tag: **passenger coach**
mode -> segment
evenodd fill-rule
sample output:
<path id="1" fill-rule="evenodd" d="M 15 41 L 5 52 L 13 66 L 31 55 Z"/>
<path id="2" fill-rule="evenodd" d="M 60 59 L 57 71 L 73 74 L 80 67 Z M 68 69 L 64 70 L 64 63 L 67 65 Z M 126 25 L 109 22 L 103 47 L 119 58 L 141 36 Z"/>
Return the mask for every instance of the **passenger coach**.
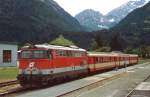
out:
<path id="1" fill-rule="evenodd" d="M 96 71 L 108 69 L 114 68 L 118 68 L 122 67 L 127 66 L 138 63 L 138 55 L 129 54 L 117 53 L 105 53 L 101 52 L 101 53 L 96 52 L 92 53 L 94 52 L 89 52 L 88 55 L 88 61 L 89 69 L 91 72 Z"/>

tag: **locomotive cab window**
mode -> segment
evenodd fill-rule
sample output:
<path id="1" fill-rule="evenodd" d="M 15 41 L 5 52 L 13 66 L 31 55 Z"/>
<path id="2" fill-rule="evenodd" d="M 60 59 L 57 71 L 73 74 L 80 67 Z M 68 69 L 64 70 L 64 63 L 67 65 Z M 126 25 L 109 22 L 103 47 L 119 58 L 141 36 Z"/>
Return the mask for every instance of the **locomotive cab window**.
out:
<path id="1" fill-rule="evenodd" d="M 40 58 L 49 58 L 50 57 L 48 53 L 48 51 L 44 50 L 26 50 L 21 52 L 21 56 L 19 57 L 24 58 L 30 58 L 34 59 L 35 57 L 35 59 Z"/>
<path id="2" fill-rule="evenodd" d="M 43 50 L 36 50 L 38 51 L 33 51 L 33 58 L 48 58 L 48 52 Z"/>

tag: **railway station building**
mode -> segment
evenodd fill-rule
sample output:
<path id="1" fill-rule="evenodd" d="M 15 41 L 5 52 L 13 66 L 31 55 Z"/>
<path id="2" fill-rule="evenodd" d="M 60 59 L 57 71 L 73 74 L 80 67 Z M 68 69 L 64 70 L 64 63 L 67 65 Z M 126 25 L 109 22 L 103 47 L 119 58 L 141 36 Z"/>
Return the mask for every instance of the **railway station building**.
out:
<path id="1" fill-rule="evenodd" d="M 4 42 L 0 42 L 0 67 L 10 67 L 17 66 L 17 52 L 18 48 L 17 43 Z"/>

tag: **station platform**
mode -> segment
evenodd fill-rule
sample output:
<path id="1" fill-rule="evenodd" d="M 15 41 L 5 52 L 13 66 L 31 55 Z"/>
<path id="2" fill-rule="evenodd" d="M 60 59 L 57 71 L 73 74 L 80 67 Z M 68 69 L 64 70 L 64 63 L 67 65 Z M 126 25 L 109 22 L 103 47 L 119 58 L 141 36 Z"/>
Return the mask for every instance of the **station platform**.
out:
<path id="1" fill-rule="evenodd" d="M 120 97 L 118 96 L 106 96 L 101 95 L 102 90 L 101 87 L 106 84 L 111 82 L 114 81 L 118 80 L 122 78 L 128 78 L 122 80 L 129 80 L 128 76 L 133 77 L 129 75 L 131 74 L 129 73 L 135 73 L 136 71 L 140 71 L 136 73 L 138 74 L 140 72 L 144 72 L 148 74 L 150 69 L 150 65 L 147 64 L 149 63 L 145 63 L 145 64 L 136 65 L 125 68 L 119 69 L 118 71 L 114 70 L 109 72 L 104 72 L 106 73 L 99 74 L 89 77 L 88 77 L 81 79 L 70 82 L 63 84 L 51 87 L 44 89 L 43 89 L 32 91 L 25 93 L 19 94 L 16 96 L 14 97 Z M 105 93 L 107 94 L 110 93 L 106 91 Z M 119 80 L 118 84 L 121 84 Z M 113 92 L 113 88 L 108 89 L 108 90 L 112 89 Z M 145 68 L 145 67 L 149 69 L 148 70 L 146 69 Z M 144 78 L 146 75 L 143 77 Z M 141 80 L 142 82 L 142 77 Z M 96 95 L 95 93 L 96 91 Z"/>
<path id="2" fill-rule="evenodd" d="M 139 87 L 143 89 L 148 89 L 150 88 L 149 86 L 149 82 L 148 84 L 138 86 L 142 82 L 144 82 L 142 81 L 146 79 L 145 78 L 149 77 L 150 73 L 149 70 L 150 72 L 150 64 L 147 64 L 143 65 L 136 65 L 139 66 L 139 67 L 134 68 L 130 70 L 127 70 L 127 76 L 122 77 L 118 79 L 110 81 L 106 83 L 102 86 L 96 88 L 90 91 L 85 92 L 87 93 L 83 93 L 80 95 L 76 97 L 150 97 L 150 96 L 138 95 L 139 94 L 135 95 L 137 94 L 134 95 L 135 91 L 132 96 L 128 96 L 128 95 L 136 86 L 139 90 Z M 138 91 L 136 91 L 136 93 L 141 93 Z M 146 91 L 144 94 L 147 93 Z M 145 85 L 146 85 L 148 86 L 146 87 Z M 149 93 L 150 95 L 150 92 Z"/>
<path id="3" fill-rule="evenodd" d="M 142 82 L 132 91 L 128 97 L 150 97 L 150 75 L 147 79 Z"/>

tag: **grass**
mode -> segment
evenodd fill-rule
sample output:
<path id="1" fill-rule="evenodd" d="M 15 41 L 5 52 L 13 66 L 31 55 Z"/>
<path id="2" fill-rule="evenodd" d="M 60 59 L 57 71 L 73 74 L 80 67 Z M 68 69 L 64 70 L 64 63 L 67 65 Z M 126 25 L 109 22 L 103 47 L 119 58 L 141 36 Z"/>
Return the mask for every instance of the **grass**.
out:
<path id="1" fill-rule="evenodd" d="M 12 80 L 16 79 L 18 72 L 18 68 L 16 67 L 7 67 L 5 68 L 0 68 L 0 82 L 11 80 Z"/>

